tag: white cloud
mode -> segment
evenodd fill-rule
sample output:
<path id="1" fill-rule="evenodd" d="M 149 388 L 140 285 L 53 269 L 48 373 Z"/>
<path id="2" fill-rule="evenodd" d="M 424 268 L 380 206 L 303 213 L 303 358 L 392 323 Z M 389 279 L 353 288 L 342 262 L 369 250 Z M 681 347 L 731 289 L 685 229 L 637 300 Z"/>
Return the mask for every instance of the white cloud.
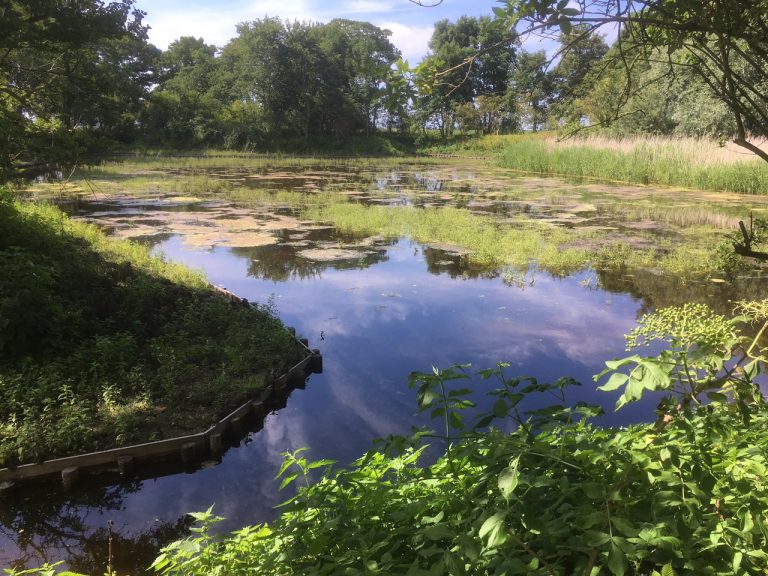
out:
<path id="1" fill-rule="evenodd" d="M 428 43 L 434 29 L 434 25 L 416 26 L 411 26 L 395 22 L 380 22 L 376 24 L 381 28 L 390 30 L 392 32 L 391 41 L 401 52 L 404 60 L 408 60 L 411 65 L 418 63 L 428 51 Z"/>

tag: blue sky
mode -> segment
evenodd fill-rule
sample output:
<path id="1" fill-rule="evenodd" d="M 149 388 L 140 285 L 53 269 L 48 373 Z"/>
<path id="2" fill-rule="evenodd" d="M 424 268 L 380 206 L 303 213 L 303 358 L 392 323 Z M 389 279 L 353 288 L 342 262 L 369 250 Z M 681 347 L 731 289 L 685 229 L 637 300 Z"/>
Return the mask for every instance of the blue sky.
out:
<path id="1" fill-rule="evenodd" d="M 334 18 L 344 18 L 367 21 L 392 31 L 391 41 L 413 65 L 427 52 L 427 44 L 436 20 L 445 19 L 454 20 L 464 14 L 474 16 L 489 15 L 493 6 L 499 4 L 494 0 L 444 0 L 440 5 L 430 8 L 420 7 L 407 0 L 137 0 L 136 6 L 147 13 L 145 22 L 151 26 L 150 41 L 164 50 L 169 43 L 181 36 L 203 37 L 207 43 L 222 46 L 235 35 L 235 25 L 239 22 L 255 20 L 267 16 L 290 20 L 308 20 L 326 22 Z"/>

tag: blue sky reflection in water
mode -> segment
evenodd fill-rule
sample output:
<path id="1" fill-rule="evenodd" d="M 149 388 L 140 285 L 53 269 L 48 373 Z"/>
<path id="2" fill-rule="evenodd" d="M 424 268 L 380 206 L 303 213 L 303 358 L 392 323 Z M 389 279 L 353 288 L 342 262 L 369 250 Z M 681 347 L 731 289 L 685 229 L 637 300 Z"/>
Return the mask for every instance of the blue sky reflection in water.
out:
<path id="1" fill-rule="evenodd" d="M 308 445 L 312 459 L 329 458 L 346 463 L 366 452 L 373 438 L 408 432 L 412 426 L 428 422 L 417 414 L 413 391 L 407 388 L 408 373 L 470 361 L 475 369 L 491 367 L 501 360 L 510 362 L 509 375 L 532 375 L 545 382 L 569 374 L 584 384 L 572 390 L 568 399 L 602 403 L 608 411 L 605 422 L 617 425 L 649 417 L 653 403 L 630 407 L 615 415 L 612 408 L 616 396 L 595 391 L 591 376 L 602 369 L 603 361 L 624 354 L 624 334 L 634 326 L 641 303 L 629 295 L 612 293 L 599 289 L 591 272 L 559 279 L 542 272 L 530 273 L 511 286 L 498 277 L 465 278 L 440 255 L 404 239 L 378 249 L 367 268 L 354 268 L 355 262 L 345 261 L 339 270 L 334 263 L 313 263 L 311 274 L 281 282 L 248 274 L 261 269 L 254 261 L 276 247 L 202 250 L 188 247 L 180 236 L 173 236 L 156 245 L 167 257 L 204 270 L 212 281 L 258 303 L 273 301 L 281 318 L 323 351 L 324 374 L 312 376 L 305 390 L 295 390 L 284 409 L 268 417 L 264 429 L 241 446 L 226 453 L 220 465 L 196 472 L 143 481 L 137 491 L 127 491 L 112 509 L 101 509 L 90 496 L 47 494 L 49 517 L 42 519 L 54 525 L 69 514 L 82 518 L 86 539 L 113 519 L 117 534 L 133 539 L 167 522 L 175 523 L 189 511 L 203 510 L 215 504 L 215 512 L 229 519 L 221 527 L 228 530 L 274 517 L 273 506 L 289 496 L 277 492 L 278 482 L 274 480 L 283 453 Z M 66 540 L 72 551 L 49 545 L 47 560 L 71 557 L 85 546 L 77 534 Z M 0 564 L 24 555 L 9 538 L 0 534 Z"/>
<path id="2" fill-rule="evenodd" d="M 612 410 L 615 396 L 595 391 L 591 376 L 602 368 L 604 360 L 623 354 L 625 334 L 634 326 L 639 303 L 629 295 L 609 293 L 593 287 L 591 272 L 560 279 L 544 273 L 530 274 L 524 288 L 506 285 L 501 278 L 462 279 L 428 272 L 422 247 L 402 239 L 387 251 L 387 260 L 363 269 L 335 270 L 331 263 L 314 278 L 281 282 L 247 276 L 250 258 L 224 247 L 202 252 L 187 248 L 177 236 L 158 246 L 168 257 L 205 270 L 212 281 L 256 302 L 273 300 L 281 318 L 324 352 L 324 374 L 312 376 L 306 390 L 295 391 L 285 409 L 267 419 L 265 428 L 245 446 L 228 452 L 220 466 L 197 474 L 145 482 L 141 492 L 127 497 L 125 518 L 140 523 L 146 511 L 166 510 L 169 517 L 216 504 L 216 511 L 229 519 L 229 528 L 271 516 L 270 506 L 279 501 L 273 479 L 284 451 L 310 446 L 312 457 L 350 461 L 366 451 L 372 438 L 408 432 L 412 425 L 426 422 L 417 416 L 413 392 L 406 387 L 408 373 L 468 361 L 477 369 L 491 367 L 499 360 L 510 361 L 509 375 L 532 375 L 545 382 L 569 374 L 584 384 L 571 390 L 569 399 L 603 403 L 607 410 L 606 422 L 617 425 L 649 416 L 651 405 L 630 407 L 615 415 Z"/>

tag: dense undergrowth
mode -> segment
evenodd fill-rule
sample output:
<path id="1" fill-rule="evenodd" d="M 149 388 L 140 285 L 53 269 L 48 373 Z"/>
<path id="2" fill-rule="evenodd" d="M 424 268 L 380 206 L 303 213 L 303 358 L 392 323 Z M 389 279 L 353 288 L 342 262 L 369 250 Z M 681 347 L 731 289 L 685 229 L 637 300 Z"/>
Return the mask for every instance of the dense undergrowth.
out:
<path id="1" fill-rule="evenodd" d="M 462 411 L 470 406 L 467 366 L 411 375 L 420 408 L 441 423 L 439 432 L 420 430 L 408 437 L 390 437 L 347 468 L 335 469 L 327 461 L 309 462 L 301 451 L 287 455 L 280 473 L 284 484 L 300 482 L 299 494 L 284 504 L 282 516 L 273 524 L 246 527 L 224 538 L 214 535 L 215 516 L 212 510 L 192 515 L 199 521 L 191 537 L 166 547 L 153 565 L 158 572 L 171 575 L 251 574 L 556 575 L 720 575 L 765 574 L 768 569 L 768 412 L 757 381 L 766 360 L 759 342 L 768 317 L 768 301 L 740 304 L 741 315 L 729 320 L 698 304 L 665 309 L 644 318 L 627 340 L 636 353 L 611 363 L 597 381 L 611 374 L 601 389 L 622 391 L 617 408 L 651 391 L 664 392 L 655 423 L 612 429 L 590 423 L 600 408 L 582 405 L 568 406 L 566 393 L 573 380 L 564 377 L 551 385 L 505 375 L 505 365 L 477 373 L 480 382 L 495 382 L 493 410 L 471 422 Z M 562 401 L 548 408 L 523 412 L 528 398 L 534 394 L 554 395 Z M 449 442 L 442 456 L 430 465 L 423 456 L 425 442 Z M 641 356 L 645 344 L 661 340 L 668 346 L 659 355 Z M 738 325 L 748 321 L 757 322 L 757 338 L 745 338 Z M 324 470 L 319 480 L 312 481 L 312 469 Z"/>
<path id="2" fill-rule="evenodd" d="M 15 201 L 8 192 L 0 197 L 0 396 L 0 466 L 39 461 L 46 458 L 200 431 L 286 367 L 296 353 L 292 339 L 267 306 L 257 310 L 234 306 L 211 290 L 201 274 L 150 256 L 147 249 L 134 243 L 109 239 L 95 227 L 72 221 L 52 206 Z"/>

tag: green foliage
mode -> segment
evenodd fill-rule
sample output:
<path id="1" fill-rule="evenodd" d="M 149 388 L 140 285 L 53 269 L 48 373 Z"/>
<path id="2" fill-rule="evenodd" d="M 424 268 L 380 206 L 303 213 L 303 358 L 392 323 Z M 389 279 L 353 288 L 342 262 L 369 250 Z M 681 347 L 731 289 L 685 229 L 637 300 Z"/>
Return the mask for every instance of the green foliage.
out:
<path id="1" fill-rule="evenodd" d="M 768 412 L 761 396 L 753 394 L 750 403 L 717 401 L 708 405 L 688 403 L 658 422 L 608 430 L 589 423 L 600 410 L 584 405 L 568 406 L 565 395 L 571 379 L 545 384 L 530 378 L 508 378 L 503 365 L 476 373 L 481 382 L 496 381 L 492 409 L 471 423 L 461 416 L 471 391 L 481 384 L 471 381 L 467 365 L 410 375 L 420 408 L 442 422 L 443 434 L 422 429 L 407 437 L 389 437 L 347 468 L 330 469 L 283 505 L 283 515 L 272 525 L 250 526 L 220 538 L 210 531 L 217 520 L 211 510 L 195 517 L 202 522 L 195 535 L 166 547 L 152 566 L 159 574 L 420 574 L 673 575 L 764 574 L 768 566 L 768 498 L 764 483 L 768 469 Z M 667 374 L 679 373 L 703 348 L 724 373 L 724 383 L 745 378 L 751 362 L 765 363 L 756 338 L 744 359 L 736 360 L 741 372 L 728 362 L 743 338 L 735 330 L 736 323 L 697 306 L 665 310 L 646 318 L 629 337 L 630 342 L 664 339 L 677 353 L 668 360 L 677 363 Z M 280 473 L 286 486 L 314 466 L 299 454 L 288 454 Z M 432 463 L 426 461 L 424 438 L 437 438 L 449 443 L 445 453 Z M 768 301 L 741 304 L 740 310 L 759 322 L 768 319 Z M 536 394 L 554 395 L 560 402 L 546 409 L 523 410 Z M 511 429 L 507 434 L 488 424 Z"/>
<path id="2" fill-rule="evenodd" d="M 0 201 L 0 355 L 0 466 L 102 448 L 203 429 L 262 386 L 291 362 L 295 351 L 292 340 L 268 307 L 254 309 L 234 306 L 210 290 L 199 274 L 150 256 L 148 250 L 135 244 L 108 239 L 93 226 L 75 223 L 52 207 L 7 200 Z"/>
<path id="3" fill-rule="evenodd" d="M 616 48 L 593 80 L 601 94 L 607 95 L 613 110 L 608 114 L 592 116 L 591 120 L 606 124 L 628 113 L 645 130 L 669 130 L 673 127 L 663 125 L 675 117 L 665 109 L 675 91 L 665 90 L 668 80 L 679 74 L 687 79 L 696 78 L 700 91 L 712 97 L 729 111 L 732 123 L 688 122 L 688 129 L 695 131 L 709 124 L 708 129 L 730 128 L 735 141 L 768 162 L 768 154 L 749 141 L 750 135 L 764 135 L 768 117 L 767 78 L 768 50 L 765 31 L 768 20 L 768 5 L 764 0 L 752 1 L 737 0 L 715 1 L 673 0 L 585 1 L 575 7 L 562 0 L 504 0 L 495 13 L 499 24 L 519 33 L 557 29 L 565 36 L 582 27 L 592 32 L 604 26 L 621 26 Z M 614 85 L 615 89 L 606 91 L 603 79 Z M 598 108 L 602 107 L 600 99 L 592 98 Z M 687 88 L 684 82 L 676 87 L 681 91 Z M 639 101 L 631 102 L 640 92 Z"/>
<path id="4" fill-rule="evenodd" d="M 114 142 L 135 136 L 135 123 L 152 79 L 151 69 L 159 51 L 146 42 L 147 29 L 142 22 L 144 13 L 133 7 L 133 0 L 123 0 L 108 3 L 92 0 L 64 3 L 51 0 L 22 1 L 12 0 L 3 3 L 0 14 L 0 84 L 3 88 L 0 98 L 0 129 L 4 136 L 0 144 L 0 180 L 12 175 L 12 169 L 21 162 L 72 162 L 84 151 L 103 150 L 106 140 Z"/>

